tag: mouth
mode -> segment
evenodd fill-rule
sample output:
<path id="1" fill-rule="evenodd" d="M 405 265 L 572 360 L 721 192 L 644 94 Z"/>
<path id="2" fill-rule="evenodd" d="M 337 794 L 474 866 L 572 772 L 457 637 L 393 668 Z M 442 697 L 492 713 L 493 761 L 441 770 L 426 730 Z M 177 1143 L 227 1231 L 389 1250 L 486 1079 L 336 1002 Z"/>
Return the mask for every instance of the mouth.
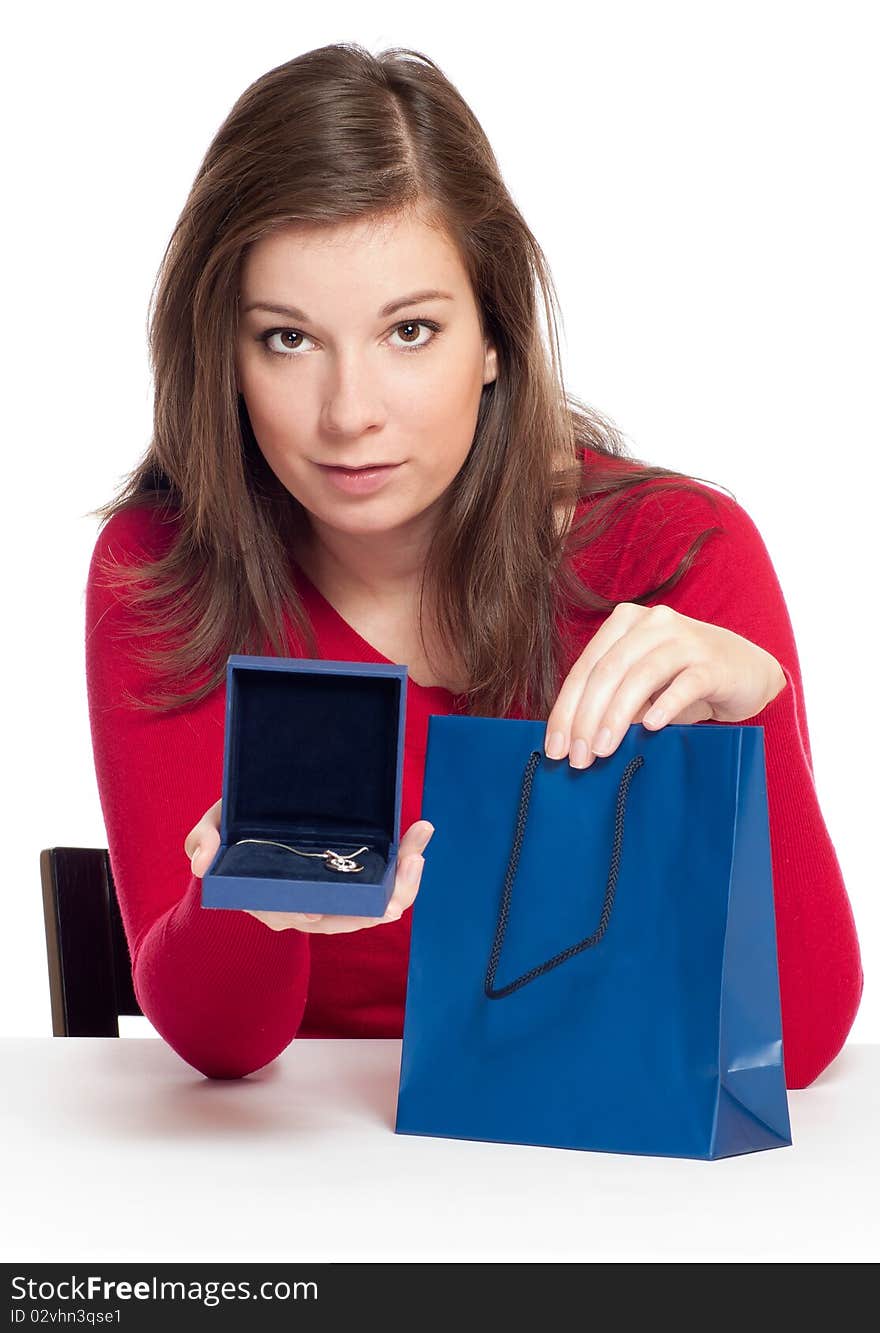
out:
<path id="1" fill-rule="evenodd" d="M 362 472 L 378 470 L 383 468 L 396 466 L 398 464 L 383 462 L 375 462 L 356 466 L 344 464 L 318 464 L 318 466 L 328 469 L 337 471 L 354 472 Z"/>
<path id="2" fill-rule="evenodd" d="M 351 497 L 370 495 L 391 482 L 393 475 L 405 464 L 401 463 L 392 464 L 369 464 L 354 468 L 338 465 L 318 464 L 319 469 L 323 472 L 326 484 Z"/>

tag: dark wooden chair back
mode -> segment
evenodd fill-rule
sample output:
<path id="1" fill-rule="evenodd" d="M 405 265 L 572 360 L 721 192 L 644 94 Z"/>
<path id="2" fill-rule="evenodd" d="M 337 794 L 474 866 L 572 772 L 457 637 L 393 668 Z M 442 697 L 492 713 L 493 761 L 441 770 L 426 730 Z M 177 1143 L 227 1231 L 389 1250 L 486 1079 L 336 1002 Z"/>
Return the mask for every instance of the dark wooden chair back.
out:
<path id="1" fill-rule="evenodd" d="M 40 852 L 40 867 L 50 989 L 53 1035 L 71 1037 L 119 1037 L 118 1016 L 142 1014 L 134 994 L 130 958 L 113 881 L 108 852 L 105 848 L 54 847 Z"/>

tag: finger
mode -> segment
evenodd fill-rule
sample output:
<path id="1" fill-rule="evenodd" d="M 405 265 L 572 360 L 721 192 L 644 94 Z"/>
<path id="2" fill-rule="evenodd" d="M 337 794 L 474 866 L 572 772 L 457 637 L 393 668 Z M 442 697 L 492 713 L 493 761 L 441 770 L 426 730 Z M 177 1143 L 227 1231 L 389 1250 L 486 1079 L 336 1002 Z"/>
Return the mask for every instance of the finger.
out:
<path id="1" fill-rule="evenodd" d="M 715 709 L 706 696 L 712 693 L 708 664 L 693 663 L 675 677 L 666 688 L 659 691 L 652 698 L 651 707 L 645 710 L 645 715 L 636 719 L 652 730 L 658 730 L 669 723 L 686 724 L 712 720 L 716 717 Z"/>
<path id="2" fill-rule="evenodd" d="M 191 858 L 191 870 L 193 875 L 199 878 L 203 877 L 214 858 L 220 843 L 220 837 L 218 832 L 211 828 L 199 830 L 198 842 Z"/>
<path id="3" fill-rule="evenodd" d="M 187 856 L 192 862 L 197 852 L 206 846 L 211 846 L 211 857 L 206 859 L 199 857 L 199 866 L 203 869 L 209 864 L 219 844 L 220 813 L 223 799 L 219 798 L 202 817 L 189 833 L 184 842 L 184 849 Z M 194 865 L 192 873 L 197 873 Z"/>
<path id="4" fill-rule="evenodd" d="M 583 738 L 590 756 L 607 752 L 611 742 L 616 742 L 638 714 L 646 710 L 651 693 L 661 693 L 687 664 L 689 659 L 689 647 L 680 640 L 667 640 L 658 644 L 644 634 L 633 633 L 628 642 L 623 642 L 606 658 L 611 664 L 606 672 L 600 669 L 600 680 L 596 687 L 587 691 L 578 704 L 572 724 L 572 738 Z"/>
<path id="5" fill-rule="evenodd" d="M 405 858 L 416 853 L 422 853 L 427 846 L 435 830 L 434 826 L 427 820 L 419 820 L 410 826 L 399 844 L 398 855 L 398 864 Z"/>
<path id="6" fill-rule="evenodd" d="M 397 920 L 413 903 L 417 895 L 425 862 L 425 858 L 417 853 L 399 862 L 394 891 L 386 909 L 384 920 Z"/>
<path id="7" fill-rule="evenodd" d="M 273 911 L 263 911 L 256 909 L 242 909 L 275 932 L 291 929 L 305 930 L 324 919 L 321 914 L 292 913 Z"/>
<path id="8" fill-rule="evenodd" d="M 560 759 L 568 755 L 575 741 L 584 738 L 573 733 L 575 716 L 584 699 L 595 699 L 597 707 L 604 706 L 614 690 L 627 663 L 627 656 L 633 653 L 631 636 L 644 624 L 653 608 L 643 608 L 631 603 L 620 603 L 603 623 L 575 663 L 564 682 L 548 719 L 545 735 L 545 751 L 549 758 Z M 583 758 L 579 751 L 571 756 L 573 761 Z M 575 766 L 583 766 L 579 761 Z"/>
<path id="9" fill-rule="evenodd" d="M 399 919 L 403 912 L 411 906 L 417 893 L 421 876 L 425 861 L 423 853 L 435 831 L 434 826 L 424 819 L 411 826 L 402 840 L 399 847 L 394 891 L 388 903 L 384 916 L 378 920 L 382 922 Z"/>
<path id="10" fill-rule="evenodd" d="M 658 708 L 663 707 L 659 701 L 689 669 L 689 646 L 677 640 L 657 646 L 634 663 L 604 706 L 593 698 L 587 700 L 577 709 L 572 729 L 573 736 L 584 738 L 587 749 L 587 768 L 596 755 L 606 756 L 614 752 L 633 721 L 643 720 L 653 706 L 652 699 L 656 698 Z M 645 724 L 656 729 L 671 720 L 664 706 L 662 718 L 650 718 Z M 686 682 L 684 689 L 676 686 L 682 707 L 692 700 Z"/>
<path id="11" fill-rule="evenodd" d="M 376 917 L 330 915 L 321 916 L 315 923 L 305 923 L 301 928 L 305 933 L 318 934 L 330 934 L 350 933 L 383 925 L 396 918 L 384 916 Z"/>

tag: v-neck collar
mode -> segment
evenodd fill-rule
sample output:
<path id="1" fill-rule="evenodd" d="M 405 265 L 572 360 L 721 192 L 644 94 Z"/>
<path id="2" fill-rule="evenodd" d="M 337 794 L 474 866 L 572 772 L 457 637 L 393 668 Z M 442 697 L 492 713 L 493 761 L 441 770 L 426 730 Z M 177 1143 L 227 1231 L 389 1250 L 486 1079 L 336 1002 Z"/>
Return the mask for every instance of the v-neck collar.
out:
<path id="1" fill-rule="evenodd" d="M 365 660 L 385 664 L 398 665 L 382 654 L 350 625 L 311 580 L 297 562 L 291 558 L 291 570 L 312 608 L 318 611 L 325 621 L 333 624 L 358 647 L 357 653 L 353 654 L 354 660 Z M 467 696 L 454 693 L 441 686 L 428 686 L 419 684 L 408 674 L 406 683 L 423 696 L 449 702 L 448 711 L 456 711 L 456 705 L 465 701 Z"/>

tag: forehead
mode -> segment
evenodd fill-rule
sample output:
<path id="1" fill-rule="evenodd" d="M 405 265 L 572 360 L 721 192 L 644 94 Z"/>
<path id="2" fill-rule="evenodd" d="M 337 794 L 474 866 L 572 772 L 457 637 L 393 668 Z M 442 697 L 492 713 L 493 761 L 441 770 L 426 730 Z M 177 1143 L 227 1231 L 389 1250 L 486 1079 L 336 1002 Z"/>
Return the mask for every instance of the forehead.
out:
<path id="1" fill-rule="evenodd" d="M 349 305 L 354 297 L 371 309 L 377 309 L 388 300 L 405 291 L 434 287 L 464 294 L 470 284 L 458 251 L 444 231 L 409 213 L 399 217 L 362 219 L 323 225 L 287 224 L 254 243 L 243 258 L 240 281 L 241 303 L 262 300 L 293 304 L 311 311 L 345 300 Z"/>

